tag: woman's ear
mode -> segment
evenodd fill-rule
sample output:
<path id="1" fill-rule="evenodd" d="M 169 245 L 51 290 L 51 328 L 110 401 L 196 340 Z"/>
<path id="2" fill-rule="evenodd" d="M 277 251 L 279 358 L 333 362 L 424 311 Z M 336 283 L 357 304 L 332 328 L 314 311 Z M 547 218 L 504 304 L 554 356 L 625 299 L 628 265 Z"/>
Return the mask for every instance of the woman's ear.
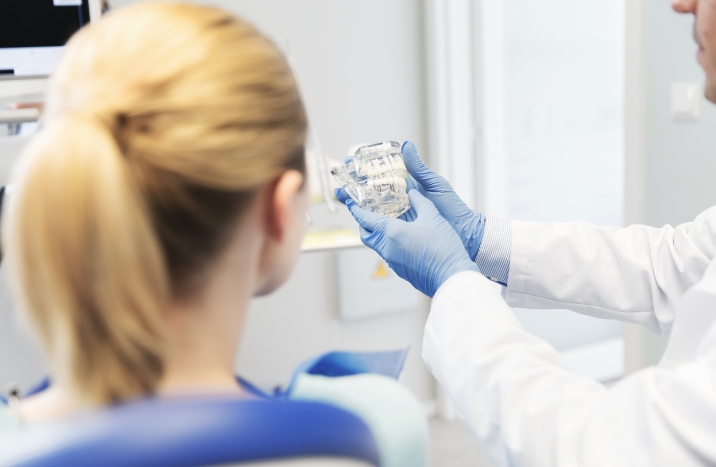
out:
<path id="1" fill-rule="evenodd" d="M 296 208 L 302 194 L 304 183 L 304 175 L 298 171 L 294 170 L 288 170 L 279 177 L 274 184 L 272 192 L 269 196 L 269 207 L 267 214 L 267 229 L 271 239 L 277 242 L 281 242 L 288 231 L 296 221 L 297 212 Z M 303 217 L 298 221 L 303 222 Z"/>
<path id="2" fill-rule="evenodd" d="M 308 196 L 304 181 L 304 175 L 294 170 L 289 170 L 268 186 L 264 193 L 265 199 L 264 241 L 260 260 L 258 285 L 254 295 L 263 295 L 271 292 L 285 282 L 293 268 L 298 257 L 306 223 L 306 211 L 308 203 Z"/>

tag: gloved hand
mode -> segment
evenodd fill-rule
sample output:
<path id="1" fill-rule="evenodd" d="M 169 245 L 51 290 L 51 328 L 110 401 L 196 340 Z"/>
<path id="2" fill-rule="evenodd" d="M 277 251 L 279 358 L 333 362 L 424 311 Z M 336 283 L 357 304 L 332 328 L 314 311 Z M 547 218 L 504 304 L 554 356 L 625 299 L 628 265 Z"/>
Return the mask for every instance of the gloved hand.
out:
<path id="1" fill-rule="evenodd" d="M 440 214 L 434 205 L 414 188 L 408 193 L 414 216 L 413 222 L 409 222 L 384 216 L 362 209 L 351 199 L 347 200 L 346 205 L 360 226 L 360 235 L 364 244 L 377 252 L 400 277 L 408 281 L 417 289 L 432 298 L 440 286 L 451 276 L 462 271 L 480 271 L 467 254 L 460 239 L 451 226 Z"/>
<path id="2" fill-rule="evenodd" d="M 475 260 L 481 243 L 484 231 L 484 216 L 471 210 L 459 197 L 445 179 L 428 168 L 420 158 L 413 141 L 406 141 L 402 147 L 404 161 L 410 175 L 407 181 L 408 189 L 417 189 L 436 206 L 441 215 L 448 221 L 460 238 L 471 260 Z M 344 204 L 351 198 L 341 189 L 336 189 L 335 193 L 338 200 Z M 412 223 L 415 217 L 414 209 L 410 209 L 398 218 Z M 349 156 L 347 163 L 353 158 Z"/>
<path id="3" fill-rule="evenodd" d="M 481 243 L 484 231 L 484 217 L 482 213 L 476 213 L 463 202 L 450 185 L 448 181 L 428 168 L 419 156 L 413 141 L 406 141 L 402 147 L 404 161 L 409 173 L 422 188 L 421 193 L 433 203 L 441 214 L 458 234 L 471 260 L 475 260 Z"/>

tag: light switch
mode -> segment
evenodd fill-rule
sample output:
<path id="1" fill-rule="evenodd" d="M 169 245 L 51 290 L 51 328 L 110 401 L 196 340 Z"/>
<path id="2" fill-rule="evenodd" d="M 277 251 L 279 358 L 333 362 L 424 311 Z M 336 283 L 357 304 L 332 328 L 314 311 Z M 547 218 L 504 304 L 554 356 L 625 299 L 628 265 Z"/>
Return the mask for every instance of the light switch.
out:
<path id="1" fill-rule="evenodd" d="M 693 83 L 673 83 L 671 87 L 671 112 L 673 120 L 696 120 L 701 118 L 701 104 L 703 93 L 702 83 L 695 82 Z"/>
<path id="2" fill-rule="evenodd" d="M 343 250 L 338 253 L 338 275 L 340 316 L 342 320 L 351 321 L 372 318 L 424 309 L 423 300 L 424 296 L 413 288 L 409 283 L 398 277 L 376 253 L 366 248 Z"/>

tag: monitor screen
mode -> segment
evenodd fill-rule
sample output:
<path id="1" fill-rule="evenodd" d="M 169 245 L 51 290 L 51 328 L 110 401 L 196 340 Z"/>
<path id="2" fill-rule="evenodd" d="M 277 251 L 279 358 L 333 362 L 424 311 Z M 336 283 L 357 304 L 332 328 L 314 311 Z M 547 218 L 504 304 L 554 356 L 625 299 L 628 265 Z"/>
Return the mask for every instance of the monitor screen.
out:
<path id="1" fill-rule="evenodd" d="M 90 0 L 0 0 L 0 78 L 46 76 L 52 72 L 68 39 L 79 29 L 90 22 Z"/>

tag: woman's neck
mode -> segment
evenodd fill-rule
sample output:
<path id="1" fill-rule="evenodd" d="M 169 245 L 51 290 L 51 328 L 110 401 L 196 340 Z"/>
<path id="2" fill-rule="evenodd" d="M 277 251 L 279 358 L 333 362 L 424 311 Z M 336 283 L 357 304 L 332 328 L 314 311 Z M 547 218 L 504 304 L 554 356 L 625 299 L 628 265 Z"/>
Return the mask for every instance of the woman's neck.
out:
<path id="1" fill-rule="evenodd" d="M 234 377 L 234 363 L 249 301 L 257 289 L 261 253 L 264 247 L 262 234 L 257 219 L 253 222 L 245 221 L 237 231 L 234 238 L 206 273 L 206 281 L 201 293 L 187 300 L 176 300 L 171 303 L 166 315 L 169 352 L 166 358 L 164 375 L 157 389 L 158 395 L 195 394 L 242 394 L 241 389 Z M 59 384 L 55 384 L 50 389 L 23 400 L 20 409 L 20 417 L 29 422 L 52 420 L 83 410 L 85 405 Z"/>
<path id="2" fill-rule="evenodd" d="M 168 319 L 171 350 L 166 362 L 165 374 L 158 388 L 159 393 L 234 392 L 241 391 L 234 376 L 234 363 L 248 304 L 256 288 L 258 253 L 261 249 L 260 235 L 252 235 L 252 229 L 248 228 L 241 231 L 213 266 L 202 293 L 191 300 L 178 300 L 172 303 L 168 311 Z"/>

